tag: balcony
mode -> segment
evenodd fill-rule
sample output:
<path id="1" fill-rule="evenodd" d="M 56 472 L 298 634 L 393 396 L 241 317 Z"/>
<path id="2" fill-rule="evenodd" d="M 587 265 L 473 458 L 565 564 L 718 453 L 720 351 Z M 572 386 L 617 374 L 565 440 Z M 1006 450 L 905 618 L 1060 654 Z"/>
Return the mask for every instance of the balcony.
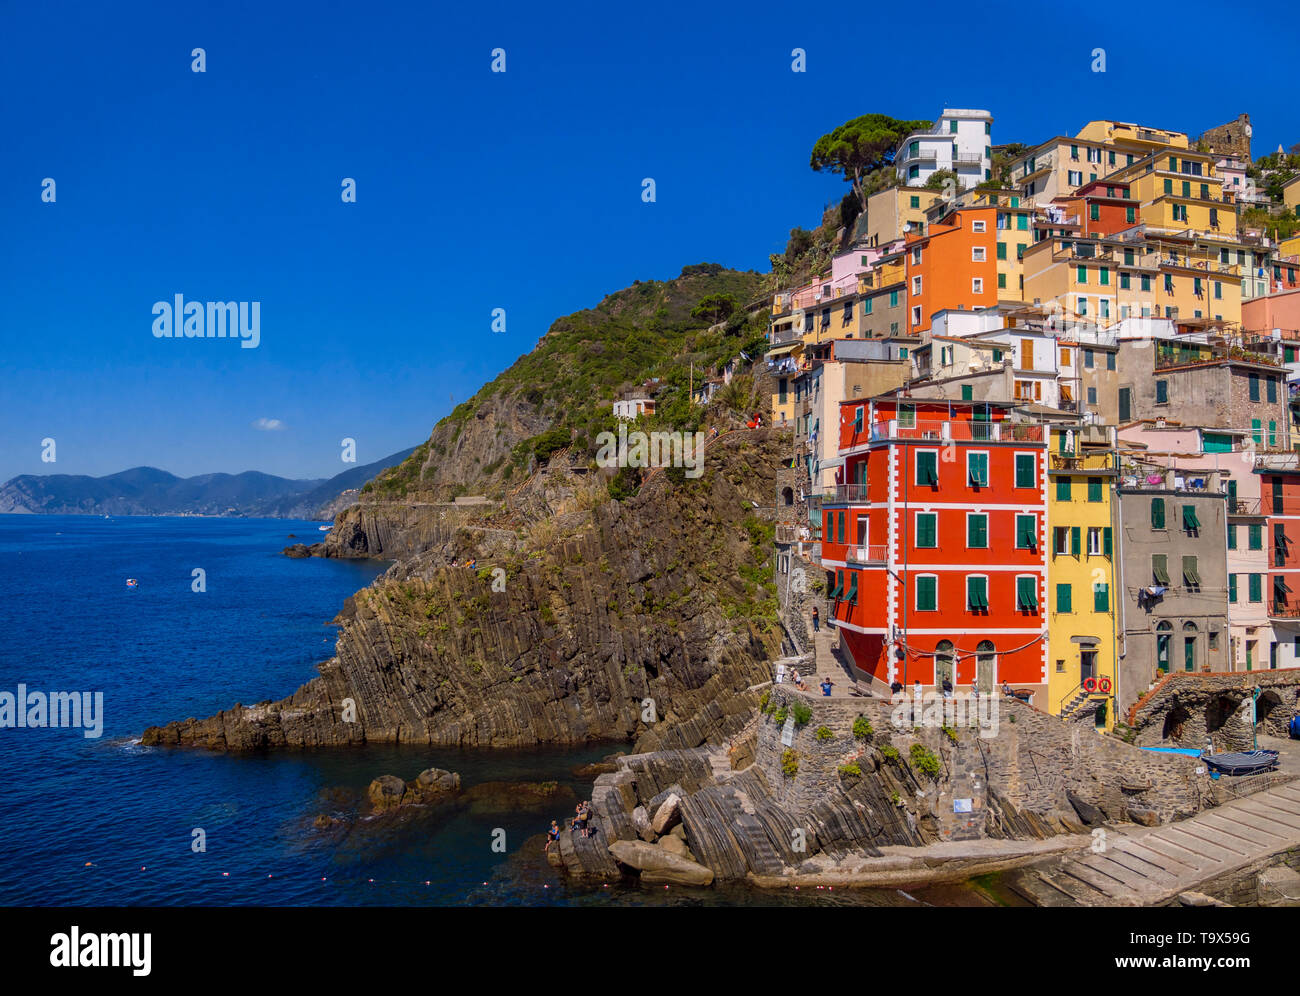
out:
<path id="1" fill-rule="evenodd" d="M 1159 369 L 1197 363 L 1228 360 L 1271 366 L 1282 366 L 1275 357 L 1224 342 L 1198 343 L 1186 347 L 1167 342 L 1162 342 L 1157 345 L 1155 368 Z"/>
<path id="2" fill-rule="evenodd" d="M 873 544 L 865 546 L 850 546 L 846 548 L 845 558 L 847 562 L 862 565 L 877 565 L 885 563 L 887 559 L 887 546 L 883 544 Z"/>
<path id="3" fill-rule="evenodd" d="M 1229 499 L 1228 510 L 1228 515 L 1257 516 L 1263 514 L 1261 498 L 1252 498 L 1250 499 Z"/>
<path id="4" fill-rule="evenodd" d="M 1224 493 L 1217 471 L 1189 471 L 1181 473 L 1149 469 L 1137 472 L 1127 469 L 1117 485 L 1126 491 L 1174 491 L 1191 494 L 1218 495 Z"/>
<path id="5" fill-rule="evenodd" d="M 1269 618 L 1293 619 L 1300 618 L 1300 602 L 1295 602 L 1272 599 L 1269 604 Z"/>
<path id="6" fill-rule="evenodd" d="M 892 419 L 871 423 L 869 437 L 872 442 L 895 440 L 924 440 L 968 442 L 1044 442 L 1044 425 L 1034 423 L 987 422 Z"/>
<path id="7" fill-rule="evenodd" d="M 868 501 L 868 486 L 864 484 L 848 484 L 844 485 L 838 485 L 818 495 L 822 505 L 828 504 L 851 503 L 860 503 Z"/>

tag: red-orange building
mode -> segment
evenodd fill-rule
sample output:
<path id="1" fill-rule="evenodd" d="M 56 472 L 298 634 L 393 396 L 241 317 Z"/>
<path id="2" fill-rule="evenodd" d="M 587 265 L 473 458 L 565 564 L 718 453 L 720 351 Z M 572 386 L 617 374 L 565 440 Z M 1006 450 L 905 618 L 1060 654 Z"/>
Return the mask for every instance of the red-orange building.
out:
<path id="1" fill-rule="evenodd" d="M 905 242 L 904 254 L 908 309 L 907 332 L 914 335 L 931 329 L 931 315 L 942 310 L 973 310 L 997 306 L 998 301 L 997 206 L 989 205 L 953 210 L 923 235 L 910 237 Z"/>
<path id="2" fill-rule="evenodd" d="M 1068 220 L 1079 227 L 1082 235 L 1090 237 L 1108 237 L 1133 227 L 1141 222 L 1140 202 L 1130 199 L 1130 192 L 1128 183 L 1109 181 L 1103 179 L 1088 183 L 1070 195 L 1055 198 L 1053 202 L 1063 208 Z"/>
<path id="3" fill-rule="evenodd" d="M 955 686 L 978 683 L 988 692 L 1005 680 L 1018 687 L 1046 685 L 1047 473 L 1043 426 L 1008 422 L 1009 404 L 907 400 L 891 396 L 841 403 L 840 417 L 841 484 L 823 498 L 822 562 L 828 573 L 835 625 L 856 666 L 879 684 L 940 685 L 946 673 Z"/>

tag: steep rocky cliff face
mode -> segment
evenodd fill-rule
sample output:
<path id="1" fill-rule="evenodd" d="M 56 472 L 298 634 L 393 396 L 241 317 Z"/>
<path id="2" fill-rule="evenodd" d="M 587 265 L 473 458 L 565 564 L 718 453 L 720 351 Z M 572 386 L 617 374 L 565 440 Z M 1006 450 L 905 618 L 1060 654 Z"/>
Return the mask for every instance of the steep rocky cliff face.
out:
<path id="1" fill-rule="evenodd" d="M 635 740 L 643 750 L 692 747 L 728 736 L 748 720 L 780 640 L 770 566 L 771 526 L 755 514 L 754 506 L 771 506 L 776 468 L 789 439 L 776 429 L 725 434 L 707 449 L 703 475 L 693 480 L 672 472 L 657 473 L 630 499 L 615 502 L 599 487 L 589 490 L 590 508 L 575 507 L 544 521 L 518 542 L 506 531 L 437 519 L 437 509 L 391 507 L 379 516 L 363 505 L 350 509 L 339 541 L 408 554 L 378 581 L 349 600 L 338 620 L 342 626 L 334 657 L 292 697 L 146 730 L 145 744 L 192 745 L 234 750 L 374 742 L 416 742 L 440 745 L 503 746 L 615 738 Z M 480 543 L 479 570 L 448 567 L 446 549 L 469 538 Z"/>

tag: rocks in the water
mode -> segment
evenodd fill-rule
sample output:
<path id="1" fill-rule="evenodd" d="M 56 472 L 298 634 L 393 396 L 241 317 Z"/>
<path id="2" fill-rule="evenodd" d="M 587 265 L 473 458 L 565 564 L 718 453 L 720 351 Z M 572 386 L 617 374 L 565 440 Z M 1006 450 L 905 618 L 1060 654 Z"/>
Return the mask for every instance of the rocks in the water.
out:
<path id="1" fill-rule="evenodd" d="M 612 760 L 600 761 L 578 766 L 572 769 L 573 776 L 579 778 L 594 778 L 602 774 L 611 773 L 618 770 L 617 763 Z"/>
<path id="2" fill-rule="evenodd" d="M 658 808 L 651 822 L 651 827 L 655 833 L 661 835 L 667 832 L 681 821 L 681 798 L 675 793 L 668 796 Z"/>
<path id="3" fill-rule="evenodd" d="M 470 787 L 463 794 L 463 799 L 477 810 L 486 812 L 507 811 L 522 809 L 549 809 L 556 805 L 576 799 L 573 790 L 554 781 L 541 782 L 488 782 Z"/>
<path id="4" fill-rule="evenodd" d="M 397 808 L 401 805 L 406 793 L 406 783 L 398 777 L 393 775 L 383 775 L 373 780 L 368 787 L 367 794 L 373 808 L 377 811 L 386 811 Z"/>
<path id="5" fill-rule="evenodd" d="M 311 556 L 311 550 L 304 544 L 300 543 L 296 543 L 285 548 L 283 552 L 285 556 L 296 559 L 307 558 Z"/>
<path id="6" fill-rule="evenodd" d="M 694 861 L 694 856 L 687 845 L 684 839 L 674 834 L 670 834 L 663 837 L 657 842 L 657 846 L 669 852 Z"/>
<path id="7" fill-rule="evenodd" d="M 460 793 L 461 783 L 459 774 L 436 768 L 430 768 L 423 771 L 413 780 L 406 782 L 394 775 L 384 775 L 372 780 L 366 793 L 375 812 L 383 812 L 409 805 L 423 805 L 455 797 Z"/>
<path id="8" fill-rule="evenodd" d="M 647 842 L 654 842 L 656 835 L 651 826 L 651 820 L 645 805 L 638 805 L 633 810 L 631 816 L 632 824 L 639 838 Z"/>
<path id="9" fill-rule="evenodd" d="M 313 822 L 313 827 L 317 829 L 327 829 L 335 825 L 340 821 L 327 815 L 322 813 L 317 816 Z"/>
<path id="10" fill-rule="evenodd" d="M 643 841 L 632 841 L 618 841 L 609 845 L 609 851 L 619 863 L 641 872 L 642 882 L 702 886 L 711 885 L 715 876 L 710 869 L 672 851 Z"/>

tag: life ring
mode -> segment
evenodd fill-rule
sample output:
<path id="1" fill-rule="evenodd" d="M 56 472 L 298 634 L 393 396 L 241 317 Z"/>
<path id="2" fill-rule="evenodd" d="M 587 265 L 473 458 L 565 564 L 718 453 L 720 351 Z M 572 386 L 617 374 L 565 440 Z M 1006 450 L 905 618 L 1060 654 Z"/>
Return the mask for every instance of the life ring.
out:
<path id="1" fill-rule="evenodd" d="M 1103 677 L 1099 680 L 1098 685 L 1099 690 L 1103 693 L 1109 693 L 1111 690 L 1111 680 L 1107 677 Z"/>
<path id="2" fill-rule="evenodd" d="M 1091 694 L 1097 690 L 1097 683 L 1096 679 L 1092 677 L 1089 677 L 1084 680 L 1083 685 L 1084 691 Z"/>

